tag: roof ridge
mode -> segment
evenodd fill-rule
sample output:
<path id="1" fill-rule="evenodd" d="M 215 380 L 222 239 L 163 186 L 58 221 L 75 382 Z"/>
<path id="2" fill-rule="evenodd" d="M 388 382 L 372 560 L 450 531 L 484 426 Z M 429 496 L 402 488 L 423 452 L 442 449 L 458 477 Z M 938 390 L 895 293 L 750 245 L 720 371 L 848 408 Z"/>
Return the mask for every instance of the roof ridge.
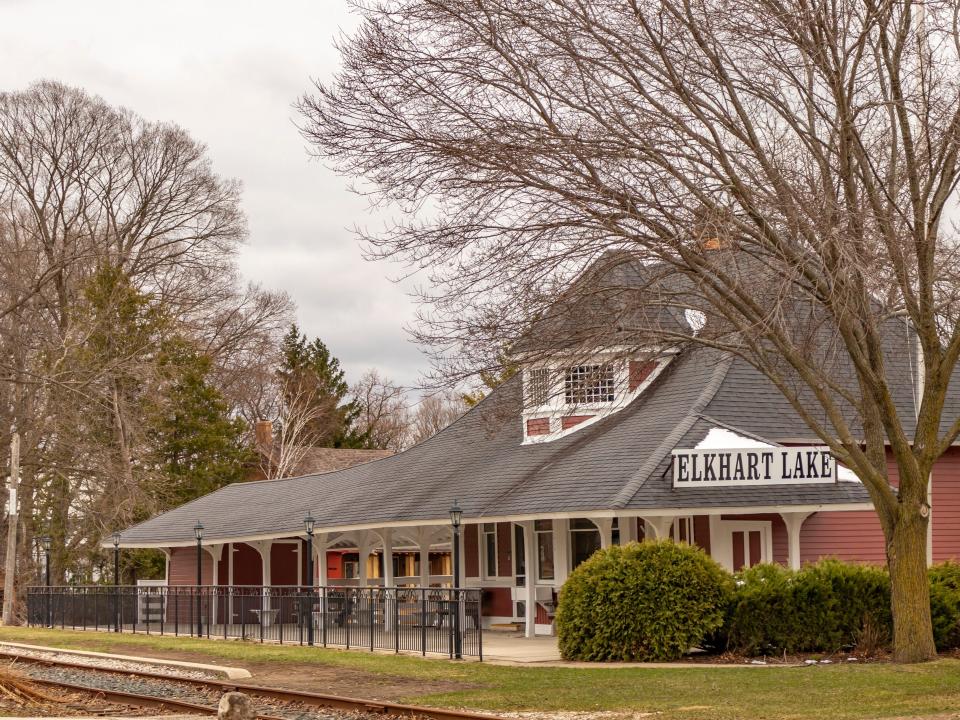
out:
<path id="1" fill-rule="evenodd" d="M 733 354 L 726 354 L 717 363 L 710 378 L 690 410 L 679 422 L 641 466 L 626 485 L 614 497 L 611 503 L 612 508 L 624 508 L 644 484 L 646 480 L 676 444 L 693 426 L 719 389 L 733 362 Z"/>

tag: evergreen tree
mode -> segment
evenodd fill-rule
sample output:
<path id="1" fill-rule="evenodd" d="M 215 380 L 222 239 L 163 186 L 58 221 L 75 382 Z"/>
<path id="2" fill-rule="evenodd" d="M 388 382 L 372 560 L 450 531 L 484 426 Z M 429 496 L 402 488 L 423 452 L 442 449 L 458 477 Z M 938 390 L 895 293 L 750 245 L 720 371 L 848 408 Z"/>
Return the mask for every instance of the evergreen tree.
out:
<path id="1" fill-rule="evenodd" d="M 289 407 L 308 407 L 309 420 L 300 435 L 316 447 L 361 448 L 367 446 L 367 434 L 353 428 L 361 409 L 356 402 L 348 399 L 349 387 L 339 361 L 319 338 L 309 341 L 294 323 L 284 338 L 281 349 L 281 366 L 277 373 L 281 384 L 284 403 Z"/>
<path id="2" fill-rule="evenodd" d="M 211 359 L 198 352 L 186 341 L 178 339 L 165 343 L 158 362 L 161 385 L 160 401 L 151 433 L 152 443 L 161 472 L 161 486 L 157 492 L 160 507 L 174 507 L 231 483 L 243 481 L 248 467 L 253 461 L 252 451 L 245 442 L 246 426 L 243 420 L 233 415 L 229 405 L 220 392 L 209 380 Z"/>

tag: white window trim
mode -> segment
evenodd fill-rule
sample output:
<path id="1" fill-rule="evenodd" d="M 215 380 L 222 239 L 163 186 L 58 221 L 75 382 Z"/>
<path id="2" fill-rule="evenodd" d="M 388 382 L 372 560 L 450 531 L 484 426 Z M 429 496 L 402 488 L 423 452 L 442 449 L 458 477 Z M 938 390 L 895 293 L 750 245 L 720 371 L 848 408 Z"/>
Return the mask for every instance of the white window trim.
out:
<path id="1" fill-rule="evenodd" d="M 488 523 L 481 523 L 480 528 L 480 546 L 482 577 L 486 580 L 493 580 L 500 579 L 499 570 L 499 546 L 498 527 L 497 523 L 489 523 L 493 525 L 493 529 L 492 533 L 494 550 L 494 566 L 492 574 L 488 566 L 487 545 L 487 537 L 488 533 L 484 526 Z"/>
<path id="2" fill-rule="evenodd" d="M 523 445 L 554 441 L 578 431 L 624 408 L 645 391 L 649 386 L 669 364 L 674 353 L 661 354 L 656 360 L 657 365 L 635 390 L 629 392 L 629 358 L 600 355 L 570 363 L 560 363 L 550 368 L 554 370 L 554 385 L 549 404 L 537 407 L 524 408 L 521 414 Z M 615 398 L 613 402 L 566 405 L 563 385 L 564 368 L 574 365 L 600 364 L 614 362 L 614 388 Z M 550 432 L 539 435 L 527 436 L 527 420 L 548 418 Z M 562 429 L 562 421 L 565 416 L 588 414 L 593 416 L 569 428 Z M 524 389 L 526 386 L 528 369 L 523 371 Z M 525 388 L 523 396 L 526 400 Z"/>

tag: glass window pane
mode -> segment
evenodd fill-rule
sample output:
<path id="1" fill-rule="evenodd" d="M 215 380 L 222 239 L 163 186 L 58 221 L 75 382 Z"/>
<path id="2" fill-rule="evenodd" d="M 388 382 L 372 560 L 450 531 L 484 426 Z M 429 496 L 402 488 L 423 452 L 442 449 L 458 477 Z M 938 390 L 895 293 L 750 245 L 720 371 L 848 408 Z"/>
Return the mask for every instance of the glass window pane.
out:
<path id="1" fill-rule="evenodd" d="M 535 530 L 540 531 L 548 531 L 552 530 L 552 520 L 535 520 Z"/>
<path id="2" fill-rule="evenodd" d="M 586 531 L 579 531 L 571 533 L 572 557 L 572 564 L 574 568 L 589 558 L 595 552 L 600 549 L 600 532 L 596 530 L 592 532 Z"/>
<path id="3" fill-rule="evenodd" d="M 537 533 L 538 569 L 539 580 L 551 580 L 555 578 L 554 571 L 553 536 L 551 531 Z"/>

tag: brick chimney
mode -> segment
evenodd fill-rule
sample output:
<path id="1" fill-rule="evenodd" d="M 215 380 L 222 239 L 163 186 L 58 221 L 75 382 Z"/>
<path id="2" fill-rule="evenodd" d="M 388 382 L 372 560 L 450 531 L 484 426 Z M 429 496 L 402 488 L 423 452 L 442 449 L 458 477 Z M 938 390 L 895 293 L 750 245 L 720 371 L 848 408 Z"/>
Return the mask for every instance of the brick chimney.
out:
<path id="1" fill-rule="evenodd" d="M 257 449 L 263 452 L 269 452 L 272 446 L 273 438 L 273 426 L 271 421 L 267 420 L 258 420 L 255 424 L 255 441 Z"/>

